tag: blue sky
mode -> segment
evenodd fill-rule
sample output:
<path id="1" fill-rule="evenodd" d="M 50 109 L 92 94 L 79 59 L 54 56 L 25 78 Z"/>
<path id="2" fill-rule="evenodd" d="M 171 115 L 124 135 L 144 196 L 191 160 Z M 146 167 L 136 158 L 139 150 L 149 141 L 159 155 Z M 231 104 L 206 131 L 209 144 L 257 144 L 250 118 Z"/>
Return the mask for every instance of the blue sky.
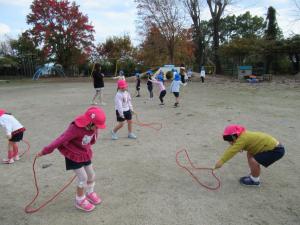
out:
<path id="1" fill-rule="evenodd" d="M 134 0 L 74 0 L 80 7 L 80 11 L 87 15 L 92 23 L 95 27 L 96 32 L 95 34 L 96 42 L 103 42 L 107 37 L 115 35 L 116 36 L 126 34 L 130 35 L 134 43 L 139 43 L 140 39 L 137 34 L 136 27 L 136 9 Z M 227 8 L 225 15 L 232 14 L 238 15 L 248 11 L 253 15 L 263 16 L 265 19 L 268 6 L 273 6 L 277 11 L 277 19 L 280 27 L 283 31 L 286 38 L 292 34 L 300 34 L 300 13 L 296 8 L 293 0 L 234 0 L 235 3 Z M 6 36 L 13 38 L 16 38 L 23 31 L 30 27 L 26 24 L 26 16 L 30 11 L 30 5 L 33 0 L 14 0 L 10 1 L 6 0 L 0 0 L 0 41 L 6 40 Z M 209 19 L 210 17 L 208 9 L 207 7 L 203 8 L 202 19 Z M 295 0 L 299 2 L 300 0 Z"/>

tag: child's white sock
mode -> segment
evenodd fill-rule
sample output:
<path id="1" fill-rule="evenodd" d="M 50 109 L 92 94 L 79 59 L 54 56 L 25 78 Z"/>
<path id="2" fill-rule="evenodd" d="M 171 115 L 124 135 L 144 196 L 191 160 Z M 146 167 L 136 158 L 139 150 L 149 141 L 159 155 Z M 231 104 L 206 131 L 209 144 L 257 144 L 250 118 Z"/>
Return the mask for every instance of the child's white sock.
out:
<path id="1" fill-rule="evenodd" d="M 76 201 L 79 202 L 80 202 L 85 199 L 85 195 L 81 196 L 77 196 L 76 194 Z"/>
<path id="2" fill-rule="evenodd" d="M 86 189 L 87 194 L 89 194 L 93 192 L 94 192 L 94 190 L 95 182 L 94 182 L 90 184 L 87 184 Z"/>
<path id="3" fill-rule="evenodd" d="M 253 177 L 251 174 L 250 177 L 254 182 L 259 182 L 259 176 L 257 177 Z"/>

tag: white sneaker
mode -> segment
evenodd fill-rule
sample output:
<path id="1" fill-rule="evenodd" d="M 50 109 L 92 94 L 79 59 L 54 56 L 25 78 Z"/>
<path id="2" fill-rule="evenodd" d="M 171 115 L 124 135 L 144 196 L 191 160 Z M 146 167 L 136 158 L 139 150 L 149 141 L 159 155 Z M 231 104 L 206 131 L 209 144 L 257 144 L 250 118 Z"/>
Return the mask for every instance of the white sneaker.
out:
<path id="1" fill-rule="evenodd" d="M 138 137 L 133 133 L 129 133 L 128 136 L 128 138 L 132 139 L 136 139 Z"/>
<path id="2" fill-rule="evenodd" d="M 20 160 L 19 154 L 18 156 L 17 154 L 14 158 L 15 162 L 16 161 Z"/>
<path id="3" fill-rule="evenodd" d="M 12 158 L 10 159 L 4 159 L 1 161 L 5 164 L 10 164 L 14 163 L 14 159 Z"/>
<path id="4" fill-rule="evenodd" d="M 111 131 L 112 139 L 113 140 L 117 140 L 118 138 L 117 134 L 115 132 Z"/>

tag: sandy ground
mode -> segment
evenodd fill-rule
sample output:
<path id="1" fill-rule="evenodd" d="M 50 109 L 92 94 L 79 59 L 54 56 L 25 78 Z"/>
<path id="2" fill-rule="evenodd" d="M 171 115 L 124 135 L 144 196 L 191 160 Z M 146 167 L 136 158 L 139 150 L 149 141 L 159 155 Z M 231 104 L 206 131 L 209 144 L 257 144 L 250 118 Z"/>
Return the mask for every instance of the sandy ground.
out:
<path id="1" fill-rule="evenodd" d="M 33 156 L 63 131 L 77 114 L 84 112 L 91 101 L 94 91 L 88 79 L 76 80 L 66 79 L 0 83 L 0 108 L 4 108 L 13 113 L 27 128 L 25 137 L 31 144 L 31 160 L 24 158 L 12 165 L 0 165 L 1 190 L 0 195 L 0 224 L 61 225 L 95 224 L 122 225 L 242 225 L 258 224 L 263 225 L 287 225 L 300 224 L 300 153 L 299 149 L 300 131 L 300 84 L 290 79 L 276 79 L 269 83 L 252 84 L 235 82 L 224 78 L 208 77 L 203 85 L 197 78 L 182 90 L 180 108 L 173 108 L 174 98 L 168 91 L 165 101 L 165 107 L 159 107 L 156 89 L 154 101 L 149 101 L 145 83 L 142 83 L 142 98 L 133 98 L 134 109 L 139 113 L 140 120 L 144 122 L 162 122 L 163 128 L 158 132 L 147 128 L 134 126 L 134 131 L 138 136 L 138 140 L 128 140 L 126 127 L 119 132 L 120 140 L 111 141 L 110 131 L 115 123 L 115 116 L 113 99 L 116 91 L 115 81 L 106 81 L 105 96 L 107 119 L 107 129 L 102 132 L 100 138 L 94 147 L 95 155 L 93 162 L 96 173 L 96 189 L 103 199 L 103 203 L 93 212 L 87 214 L 77 210 L 74 206 L 75 182 L 53 202 L 35 214 L 24 214 L 24 206 L 31 201 L 35 193 L 32 171 Z M 257 130 L 269 133 L 276 137 L 285 145 L 287 153 L 282 159 L 267 169 L 262 169 L 261 188 L 250 188 L 239 185 L 238 178 L 249 173 L 245 153 L 239 154 L 216 173 L 223 183 L 218 191 L 210 191 L 200 186 L 183 170 L 176 165 L 175 160 L 176 151 L 183 147 L 187 148 L 194 164 L 198 166 L 212 167 L 228 144 L 221 139 L 222 129 L 230 123 L 239 123 L 244 125 L 250 130 Z M 41 191 L 38 201 L 38 205 L 54 193 L 73 175 L 72 171 L 66 172 L 63 157 L 56 151 L 52 154 L 37 160 L 37 172 Z M 215 186 L 211 173 L 194 171 L 199 180 Z M 1 157 L 6 156 L 6 142 L 3 130 L 0 140 Z M 130 91 L 134 93 L 134 84 L 130 82 Z M 181 158 L 181 163 L 186 164 L 185 158 Z M 43 165 L 52 165 L 43 169 Z M 20 148 L 26 148 L 23 143 Z"/>

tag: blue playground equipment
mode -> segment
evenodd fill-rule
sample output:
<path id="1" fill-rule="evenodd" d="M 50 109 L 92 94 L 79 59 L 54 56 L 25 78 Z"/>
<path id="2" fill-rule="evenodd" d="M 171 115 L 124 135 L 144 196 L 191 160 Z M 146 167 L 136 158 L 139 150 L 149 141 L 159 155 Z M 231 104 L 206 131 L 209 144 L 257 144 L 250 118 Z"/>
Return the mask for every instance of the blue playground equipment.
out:
<path id="1" fill-rule="evenodd" d="M 65 77 L 65 74 L 61 65 L 59 64 L 54 64 L 56 65 L 45 64 L 45 65 L 38 67 L 36 71 L 33 76 L 32 80 L 38 80 L 41 76 L 45 76 L 46 77 L 51 75 L 55 75 L 57 74 L 63 77 Z"/>

